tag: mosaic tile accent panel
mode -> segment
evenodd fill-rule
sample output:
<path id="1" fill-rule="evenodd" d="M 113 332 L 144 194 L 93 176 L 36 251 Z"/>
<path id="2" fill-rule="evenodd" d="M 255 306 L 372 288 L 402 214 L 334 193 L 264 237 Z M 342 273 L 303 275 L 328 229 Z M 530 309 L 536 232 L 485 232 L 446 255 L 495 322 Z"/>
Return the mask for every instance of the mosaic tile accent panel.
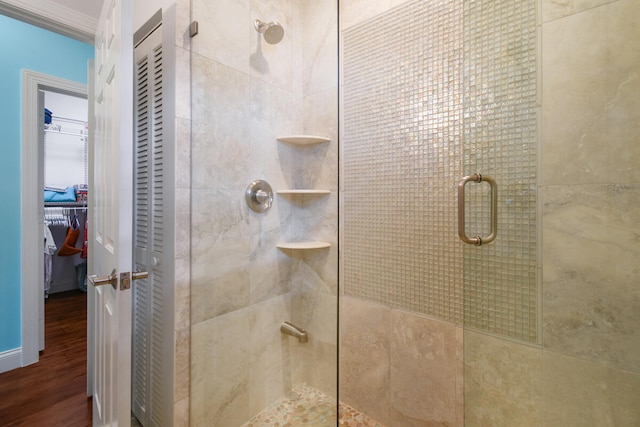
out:
<path id="1" fill-rule="evenodd" d="M 464 325 L 529 342 L 538 342 L 537 241 L 537 120 L 536 115 L 537 83 L 536 20 L 535 1 L 527 0 L 464 1 L 464 133 L 463 170 L 465 175 L 477 172 L 491 176 L 498 182 L 498 237 L 493 243 L 480 247 L 464 245 Z M 474 230 L 485 236 L 490 223 L 490 201 L 487 184 L 472 184 L 467 185 L 467 210 L 465 215 L 470 236 Z"/>
<path id="2" fill-rule="evenodd" d="M 535 1 L 496 1 L 436 2 L 410 1 L 376 18 L 343 31 L 344 49 L 344 290 L 348 295 L 439 318 L 530 342 L 537 342 L 536 213 L 536 26 Z M 456 187 L 462 176 L 477 172 L 493 176 L 499 184 L 499 237 L 494 243 L 480 248 L 461 244 L 457 238 Z M 467 185 L 467 234 L 488 235 L 489 205 L 486 185 Z"/>
<path id="3" fill-rule="evenodd" d="M 530 342 L 537 342 L 536 213 L 536 131 L 536 33 L 535 0 L 447 1 L 438 2 L 410 1 L 370 20 L 343 30 L 344 62 L 344 291 L 348 295 L 431 316 Z M 499 237 L 494 243 L 480 248 L 459 243 L 457 235 L 457 185 L 462 176 L 477 172 L 493 176 L 499 184 Z M 467 228 L 470 235 L 488 235 L 489 209 L 487 185 L 467 185 Z"/>
<path id="4" fill-rule="evenodd" d="M 378 17 L 344 30 L 344 135 L 344 294 L 457 323 L 462 322 L 462 248 L 457 240 L 456 221 L 456 185 L 461 173 L 462 139 L 462 54 L 462 10 L 458 1 L 427 2 L 422 0 L 408 2 Z"/>
<path id="5" fill-rule="evenodd" d="M 305 384 L 301 384 L 295 387 L 288 395 L 277 401 L 245 423 L 242 427 L 294 427 L 303 425 L 313 427 L 331 427 L 335 426 L 342 427 L 386 427 L 347 405 L 340 403 L 339 408 L 340 415 L 336 425 L 336 400 L 325 394 Z"/>

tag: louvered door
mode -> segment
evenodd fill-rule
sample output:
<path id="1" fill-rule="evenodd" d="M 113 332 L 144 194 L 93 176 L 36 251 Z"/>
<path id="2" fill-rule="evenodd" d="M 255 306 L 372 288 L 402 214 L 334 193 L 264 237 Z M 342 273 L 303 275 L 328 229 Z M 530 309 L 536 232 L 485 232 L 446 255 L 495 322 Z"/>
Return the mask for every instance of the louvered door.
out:
<path id="1" fill-rule="evenodd" d="M 135 47 L 135 162 L 134 185 L 134 265 L 138 270 L 150 272 L 147 279 L 137 281 L 133 287 L 132 401 L 132 409 L 137 418 L 145 427 L 170 425 L 167 410 L 164 381 L 169 380 L 162 375 L 172 370 L 165 368 L 170 358 L 169 354 L 163 354 L 163 348 L 170 337 L 163 325 L 167 303 L 163 283 L 163 219 L 164 196 L 163 98 L 163 76 L 162 33 L 160 25 Z"/>

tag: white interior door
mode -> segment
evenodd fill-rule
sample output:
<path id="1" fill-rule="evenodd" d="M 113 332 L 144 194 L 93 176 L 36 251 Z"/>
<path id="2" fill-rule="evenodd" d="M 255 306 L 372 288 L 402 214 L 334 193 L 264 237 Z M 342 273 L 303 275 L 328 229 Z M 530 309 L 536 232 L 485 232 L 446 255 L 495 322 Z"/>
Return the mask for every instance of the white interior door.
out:
<path id="1" fill-rule="evenodd" d="M 39 351 L 43 351 L 45 347 L 45 315 L 44 298 L 41 297 L 44 295 L 44 280 L 38 282 L 38 293 L 40 297 L 38 300 L 38 308 L 39 318 L 38 327 L 39 343 L 38 347 Z M 38 149 L 40 152 L 38 158 L 38 170 L 44 171 L 44 154 L 43 150 L 44 140 L 44 130 L 43 126 L 37 126 L 38 132 Z M 38 99 L 38 113 L 39 123 L 44 123 L 45 96 L 43 91 L 38 91 L 37 97 Z M 39 253 L 37 263 L 38 277 L 44 277 L 44 259 L 41 263 L 40 260 L 43 255 Z M 39 203 L 38 212 L 40 218 L 44 218 L 43 204 Z M 44 173 L 38 179 L 39 188 L 44 188 Z M 43 240 L 39 238 L 39 243 Z"/>
<path id="2" fill-rule="evenodd" d="M 132 167 L 133 161 L 132 138 L 132 80 L 133 54 L 131 22 L 131 2 L 116 0 L 106 0 L 103 6 L 96 37 L 93 187 L 90 196 L 90 210 L 92 217 L 90 228 L 93 251 L 90 261 L 90 274 L 99 278 L 114 275 L 114 282 L 98 285 L 101 281 L 96 280 L 93 298 L 94 333 L 93 376 L 93 426 L 129 426 L 131 418 L 131 304 L 130 274 L 132 261 Z"/>

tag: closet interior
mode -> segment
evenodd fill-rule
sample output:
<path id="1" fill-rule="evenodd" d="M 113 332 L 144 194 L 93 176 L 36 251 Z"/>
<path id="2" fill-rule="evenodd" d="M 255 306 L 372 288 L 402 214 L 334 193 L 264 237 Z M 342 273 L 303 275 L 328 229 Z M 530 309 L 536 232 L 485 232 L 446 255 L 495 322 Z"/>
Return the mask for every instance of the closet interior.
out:
<path id="1" fill-rule="evenodd" d="M 44 252 L 45 256 L 44 293 L 46 299 L 50 294 L 80 289 L 86 292 L 87 250 L 87 231 L 88 151 L 88 105 L 86 99 L 55 92 L 43 91 L 45 109 L 41 138 L 43 154 L 44 200 L 44 229 L 45 233 Z"/>

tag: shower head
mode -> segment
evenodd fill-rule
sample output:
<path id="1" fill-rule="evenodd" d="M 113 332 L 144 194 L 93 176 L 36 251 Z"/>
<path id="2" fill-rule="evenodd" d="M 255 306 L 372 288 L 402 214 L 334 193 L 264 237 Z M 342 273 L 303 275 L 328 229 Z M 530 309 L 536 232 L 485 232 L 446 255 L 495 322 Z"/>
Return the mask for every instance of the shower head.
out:
<path id="1" fill-rule="evenodd" d="M 284 35 L 284 30 L 281 24 L 280 25 L 277 21 L 266 23 L 258 19 L 254 20 L 254 27 L 258 32 L 263 34 L 265 41 L 270 44 L 275 44 L 279 43 L 282 39 Z"/>

